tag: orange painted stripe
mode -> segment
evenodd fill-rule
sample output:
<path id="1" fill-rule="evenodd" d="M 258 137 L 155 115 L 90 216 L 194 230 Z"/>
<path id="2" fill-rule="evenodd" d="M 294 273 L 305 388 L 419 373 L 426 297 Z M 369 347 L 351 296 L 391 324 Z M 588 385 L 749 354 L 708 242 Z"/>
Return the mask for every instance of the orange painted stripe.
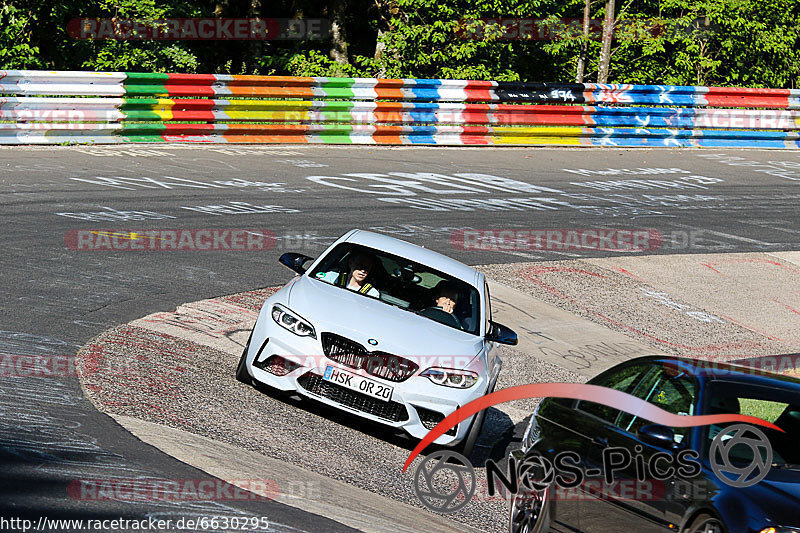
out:
<path id="1" fill-rule="evenodd" d="M 375 131 L 373 134 L 373 139 L 376 143 L 383 144 L 403 144 L 401 137 L 403 126 L 377 126 Z"/>

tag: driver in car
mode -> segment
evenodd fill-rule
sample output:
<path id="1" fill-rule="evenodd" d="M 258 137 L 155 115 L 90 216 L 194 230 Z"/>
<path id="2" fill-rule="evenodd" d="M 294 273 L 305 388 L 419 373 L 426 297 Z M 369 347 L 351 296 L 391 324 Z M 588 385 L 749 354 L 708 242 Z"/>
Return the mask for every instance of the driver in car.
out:
<path id="1" fill-rule="evenodd" d="M 459 292 L 456 286 L 453 283 L 443 280 L 438 283 L 434 289 L 434 297 L 435 307 L 430 307 L 422 311 L 421 314 L 442 323 L 463 329 L 462 323 L 454 313 L 454 309 L 458 302 Z"/>
<path id="2" fill-rule="evenodd" d="M 317 277 L 322 280 L 372 297 L 379 297 L 380 293 L 369 280 L 370 274 L 375 268 L 376 258 L 370 254 L 363 252 L 354 252 L 348 260 L 348 267 L 346 271 L 342 272 L 334 271 L 318 274 Z"/>
<path id="3" fill-rule="evenodd" d="M 458 301 L 458 290 L 451 284 L 444 282 L 440 282 L 437 286 L 435 302 L 437 307 L 448 313 L 452 314 L 454 313 L 454 309 Z"/>

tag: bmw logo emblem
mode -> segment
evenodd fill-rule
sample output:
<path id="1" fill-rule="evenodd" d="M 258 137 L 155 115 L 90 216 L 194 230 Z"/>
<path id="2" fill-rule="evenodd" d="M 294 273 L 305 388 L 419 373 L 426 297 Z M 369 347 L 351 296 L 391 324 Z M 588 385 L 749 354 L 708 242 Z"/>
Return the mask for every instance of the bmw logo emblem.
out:
<path id="1" fill-rule="evenodd" d="M 368 342 L 369 344 L 374 346 L 378 344 L 378 341 L 375 339 L 369 339 Z"/>

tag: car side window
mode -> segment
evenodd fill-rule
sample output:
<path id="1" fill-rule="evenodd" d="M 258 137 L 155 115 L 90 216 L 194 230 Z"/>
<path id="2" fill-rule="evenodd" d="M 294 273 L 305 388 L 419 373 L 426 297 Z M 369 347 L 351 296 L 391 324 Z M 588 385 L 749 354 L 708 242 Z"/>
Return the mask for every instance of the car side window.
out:
<path id="1" fill-rule="evenodd" d="M 628 393 L 632 392 L 643 377 L 653 366 L 649 364 L 641 364 L 637 365 L 631 365 L 610 374 L 602 374 L 589 382 L 593 385 L 597 385 Z M 620 411 L 608 406 L 583 400 L 578 405 L 578 409 L 613 424 L 619 415 Z"/>
<path id="2" fill-rule="evenodd" d="M 678 374 L 674 371 L 661 367 L 655 367 L 641 382 L 632 394 L 637 397 L 671 413 L 686 416 L 694 414 L 697 395 L 697 386 L 693 378 L 685 374 Z M 620 415 L 617 425 L 627 432 L 635 433 L 643 426 L 651 422 L 647 420 L 624 412 Z M 675 441 L 680 443 L 688 432 L 688 428 L 673 428 L 675 432 Z"/>

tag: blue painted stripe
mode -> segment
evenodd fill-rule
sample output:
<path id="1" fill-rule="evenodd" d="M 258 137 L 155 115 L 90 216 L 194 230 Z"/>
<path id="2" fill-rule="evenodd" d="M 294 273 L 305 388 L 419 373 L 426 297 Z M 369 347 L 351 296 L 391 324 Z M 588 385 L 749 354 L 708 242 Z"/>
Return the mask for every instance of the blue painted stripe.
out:
<path id="1" fill-rule="evenodd" d="M 435 123 L 438 122 L 438 118 L 436 117 L 435 112 L 440 107 L 438 103 L 430 102 L 424 102 L 418 103 L 414 102 L 409 104 L 411 107 L 408 112 L 414 121 L 419 122 L 431 122 Z"/>
<path id="2" fill-rule="evenodd" d="M 414 84 L 411 88 L 412 92 L 414 95 L 415 99 L 422 100 L 439 100 L 440 96 L 438 89 L 442 84 L 440 79 L 419 79 L 414 80 Z"/>
<path id="3" fill-rule="evenodd" d="M 435 144 L 434 135 L 438 133 L 438 128 L 435 126 L 423 126 L 409 125 L 410 132 L 406 135 L 411 144 Z"/>

